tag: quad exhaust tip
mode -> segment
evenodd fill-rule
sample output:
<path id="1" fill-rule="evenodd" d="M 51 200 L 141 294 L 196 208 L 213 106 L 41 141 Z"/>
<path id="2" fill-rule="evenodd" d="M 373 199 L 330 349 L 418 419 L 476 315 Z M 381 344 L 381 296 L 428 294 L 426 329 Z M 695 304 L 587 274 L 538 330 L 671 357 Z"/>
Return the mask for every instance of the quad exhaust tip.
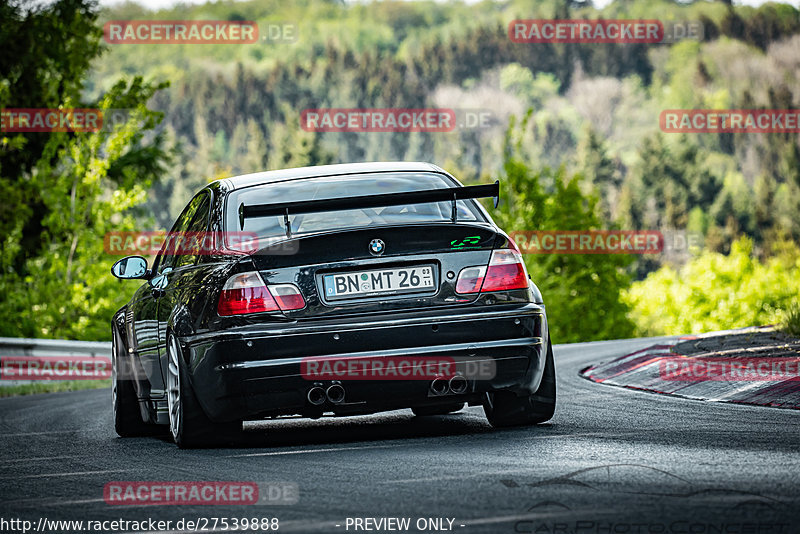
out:
<path id="1" fill-rule="evenodd" d="M 430 388 L 431 392 L 435 395 L 443 395 L 447 393 L 448 387 L 448 383 L 445 379 L 441 378 L 435 378 L 431 383 Z"/>
<path id="2" fill-rule="evenodd" d="M 307 394 L 307 398 L 310 404 L 317 406 L 321 405 L 325 402 L 326 398 L 326 392 L 321 386 L 315 386 L 310 388 Z"/>
<path id="3" fill-rule="evenodd" d="M 333 383 L 332 385 L 327 388 L 326 393 L 327 399 L 333 404 L 339 404 L 343 402 L 345 397 L 345 390 L 342 385 L 337 383 Z"/>
<path id="4" fill-rule="evenodd" d="M 438 377 L 433 380 L 430 385 L 430 390 L 433 395 L 438 396 L 445 395 L 449 393 L 454 394 L 462 394 L 467 392 L 469 384 L 466 378 L 460 374 L 447 379 L 442 377 Z"/>
<path id="5" fill-rule="evenodd" d="M 450 391 L 455 394 L 462 394 L 466 392 L 468 388 L 468 382 L 464 377 L 460 375 L 456 375 L 451 378 L 448 383 Z"/>

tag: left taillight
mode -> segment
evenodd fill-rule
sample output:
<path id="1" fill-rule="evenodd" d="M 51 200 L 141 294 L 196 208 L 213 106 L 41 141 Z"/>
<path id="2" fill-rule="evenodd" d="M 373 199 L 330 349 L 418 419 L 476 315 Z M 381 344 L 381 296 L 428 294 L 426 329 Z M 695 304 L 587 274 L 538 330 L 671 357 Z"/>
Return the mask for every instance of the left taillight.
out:
<path id="1" fill-rule="evenodd" d="M 218 301 L 217 311 L 220 316 L 226 316 L 268 312 L 288 311 L 302 309 L 306 304 L 298 288 L 292 284 L 279 284 L 268 286 L 264 283 L 258 272 L 248 272 L 231 276 L 224 285 Z"/>
<path id="2" fill-rule="evenodd" d="M 488 266 L 473 266 L 462 269 L 457 279 L 456 286 L 456 293 L 464 294 L 489 292 L 528 288 L 528 280 L 522 256 L 516 249 L 499 249 L 493 251 Z"/>

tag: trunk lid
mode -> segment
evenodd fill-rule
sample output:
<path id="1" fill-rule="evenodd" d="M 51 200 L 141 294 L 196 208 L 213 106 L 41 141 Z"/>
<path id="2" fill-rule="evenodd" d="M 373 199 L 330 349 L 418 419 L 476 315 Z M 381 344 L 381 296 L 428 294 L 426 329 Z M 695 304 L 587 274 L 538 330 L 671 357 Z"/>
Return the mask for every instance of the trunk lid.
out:
<path id="1" fill-rule="evenodd" d="M 354 229 L 294 237 L 255 252 L 242 267 L 258 270 L 266 284 L 292 283 L 299 287 L 306 302 L 305 309 L 286 312 L 287 317 L 297 319 L 462 305 L 474 301 L 478 295 L 457 295 L 454 290 L 458 274 L 464 267 L 488 264 L 492 250 L 499 236 L 492 225 L 479 223 L 437 223 Z M 353 295 L 346 291 L 359 291 Z"/>

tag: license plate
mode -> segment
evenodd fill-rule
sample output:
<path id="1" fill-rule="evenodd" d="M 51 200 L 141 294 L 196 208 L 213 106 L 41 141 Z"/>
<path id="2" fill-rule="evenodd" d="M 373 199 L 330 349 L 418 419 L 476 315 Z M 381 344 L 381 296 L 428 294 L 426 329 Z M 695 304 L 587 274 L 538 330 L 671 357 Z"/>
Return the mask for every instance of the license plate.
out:
<path id="1" fill-rule="evenodd" d="M 354 298 L 370 296 L 385 295 L 430 291 L 434 289 L 433 266 L 416 266 L 414 267 L 400 268 L 329 274 L 322 277 L 326 299 Z"/>

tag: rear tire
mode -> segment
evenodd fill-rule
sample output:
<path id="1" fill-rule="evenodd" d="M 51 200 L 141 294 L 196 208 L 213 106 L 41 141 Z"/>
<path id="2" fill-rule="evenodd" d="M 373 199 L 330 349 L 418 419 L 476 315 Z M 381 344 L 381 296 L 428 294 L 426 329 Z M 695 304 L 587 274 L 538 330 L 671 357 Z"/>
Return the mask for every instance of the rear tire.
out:
<path id="1" fill-rule="evenodd" d="M 168 360 L 167 394 L 170 424 L 170 434 L 179 448 L 197 448 L 222 445 L 233 440 L 242 432 L 242 422 L 220 423 L 214 423 L 204 413 L 188 380 L 188 369 L 182 355 L 176 335 L 169 333 L 167 345 Z"/>
<path id="2" fill-rule="evenodd" d="M 116 333 L 112 331 L 112 408 L 116 433 L 121 437 L 133 437 L 152 436 L 160 433 L 164 430 L 157 425 L 144 422 L 133 381 L 127 378 L 128 373 L 124 370 L 120 371 L 118 337 Z M 126 377 L 121 379 L 120 374 Z"/>
<path id="3" fill-rule="evenodd" d="M 534 394 L 521 397 L 516 396 L 513 392 L 500 391 L 492 394 L 491 399 L 484 404 L 484 410 L 488 420 L 493 427 L 526 426 L 545 422 L 551 419 L 554 413 L 556 402 L 556 382 L 554 361 L 551 343 L 549 339 L 542 380 L 538 389 Z"/>
<path id="4" fill-rule="evenodd" d="M 463 402 L 437 406 L 428 406 L 411 408 L 414 415 L 420 417 L 429 416 L 444 415 L 454 413 L 460 411 L 464 406 Z"/>

